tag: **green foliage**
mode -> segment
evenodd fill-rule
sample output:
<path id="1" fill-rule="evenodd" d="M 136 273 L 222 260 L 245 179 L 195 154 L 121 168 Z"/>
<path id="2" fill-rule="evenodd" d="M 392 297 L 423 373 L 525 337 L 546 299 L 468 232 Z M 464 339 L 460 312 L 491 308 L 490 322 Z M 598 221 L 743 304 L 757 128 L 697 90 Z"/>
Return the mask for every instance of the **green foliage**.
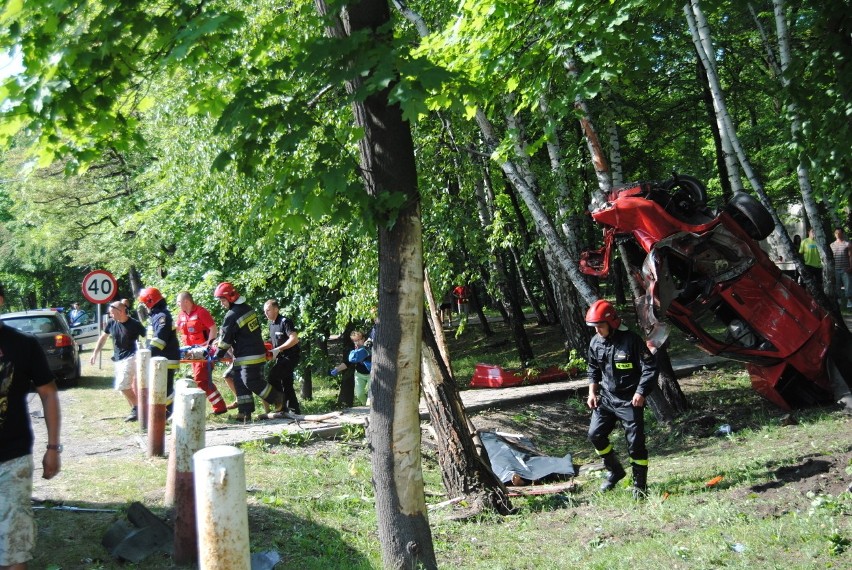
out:
<path id="1" fill-rule="evenodd" d="M 586 358 L 575 349 L 571 349 L 569 353 L 569 358 L 567 363 L 563 367 L 563 369 L 572 373 L 575 371 L 582 373 L 587 371 L 588 365 Z"/>

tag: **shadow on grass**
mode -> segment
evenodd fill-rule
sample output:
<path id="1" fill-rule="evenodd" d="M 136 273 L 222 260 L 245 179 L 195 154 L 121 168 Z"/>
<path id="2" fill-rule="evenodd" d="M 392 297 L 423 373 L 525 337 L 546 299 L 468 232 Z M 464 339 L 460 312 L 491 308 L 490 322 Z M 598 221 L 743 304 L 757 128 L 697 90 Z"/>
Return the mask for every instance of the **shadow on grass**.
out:
<path id="1" fill-rule="evenodd" d="M 53 504 L 45 503 L 46 508 L 35 510 L 35 516 L 39 531 L 33 560 L 29 563 L 31 568 L 119 568 L 132 567 L 141 570 L 175 568 L 196 568 L 196 564 L 176 565 L 169 554 L 156 552 L 138 564 L 133 564 L 113 558 L 101 543 L 103 536 L 114 522 L 120 520 L 126 521 L 126 511 L 130 504 L 104 503 L 74 503 L 74 507 L 114 510 L 114 513 L 63 511 L 50 509 Z M 252 553 L 275 551 L 282 557 L 275 569 L 369 569 L 374 567 L 365 555 L 348 545 L 340 531 L 291 514 L 283 510 L 265 506 L 248 506 L 249 532 Z M 170 525 L 167 509 L 151 507 L 151 511 Z"/>

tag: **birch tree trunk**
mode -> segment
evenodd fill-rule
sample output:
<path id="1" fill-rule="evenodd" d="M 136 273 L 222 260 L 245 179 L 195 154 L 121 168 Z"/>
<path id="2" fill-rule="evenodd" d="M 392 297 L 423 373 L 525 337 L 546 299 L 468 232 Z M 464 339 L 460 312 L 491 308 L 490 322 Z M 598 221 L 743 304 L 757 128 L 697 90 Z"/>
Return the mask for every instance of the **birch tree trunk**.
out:
<path id="1" fill-rule="evenodd" d="M 388 102 L 389 88 L 367 95 L 363 101 L 353 103 L 354 122 L 365 131 L 359 144 L 361 172 L 368 195 L 375 198 L 382 192 L 402 192 L 406 199 L 393 225 L 378 224 L 379 280 L 378 318 L 372 359 L 371 408 L 369 431 L 377 514 L 383 561 L 385 568 L 437 568 L 425 502 L 421 461 L 421 439 L 419 409 L 423 315 L 423 287 L 422 230 L 413 143 L 409 124 L 403 120 L 400 107 Z M 361 32 L 369 33 L 376 44 L 390 47 L 392 31 L 387 29 L 391 17 L 387 0 L 364 0 L 344 6 L 341 20 L 329 20 L 329 33 L 338 37 Z M 329 16 L 329 10 L 324 0 L 315 0 L 320 15 Z M 353 92 L 356 86 L 350 82 L 346 87 Z"/>
<path id="2" fill-rule="evenodd" d="M 780 246 L 781 254 L 786 258 L 794 260 L 798 270 L 812 296 L 844 326 L 840 313 L 811 276 L 805 271 L 802 259 L 793 253 L 792 241 L 783 226 L 777 212 L 771 203 L 753 169 L 741 145 L 724 102 L 724 95 L 716 70 L 715 57 L 709 35 L 709 28 L 698 0 L 690 0 L 684 7 L 684 11 L 697 53 L 706 71 L 716 107 L 721 115 L 717 117 L 723 137 L 727 137 L 732 144 L 740 165 L 745 173 L 758 199 L 771 216 L 775 225 L 774 238 Z"/>
<path id="3" fill-rule="evenodd" d="M 720 88 L 718 82 L 718 75 L 716 71 L 715 58 L 707 24 L 702 14 L 700 19 L 703 23 L 699 22 L 694 28 L 691 24 L 690 29 L 696 49 L 699 53 L 710 54 L 710 56 L 701 58 L 709 81 L 718 129 L 722 147 L 724 160 L 730 186 L 733 192 L 743 191 L 739 165 L 731 136 L 733 129 L 728 130 L 725 119 L 728 115 L 724 99 L 720 96 Z M 690 0 L 685 7 L 688 19 L 693 11 L 701 12 L 697 2 Z M 717 79 L 714 87 L 712 79 Z"/>
<path id="4" fill-rule="evenodd" d="M 523 324 L 522 306 L 511 284 L 510 268 L 503 252 L 495 248 L 491 251 L 490 269 L 500 295 L 501 311 L 511 331 L 521 363 L 527 363 L 533 360 L 534 354 Z M 490 227 L 493 222 L 494 210 L 494 194 L 487 168 L 483 165 L 483 178 L 481 183 L 475 186 L 478 215 L 483 228 Z"/>
<path id="5" fill-rule="evenodd" d="M 787 94 L 787 112 L 791 119 L 791 136 L 794 144 L 798 151 L 797 174 L 803 206 L 810 225 L 814 229 L 815 239 L 819 247 L 820 259 L 822 260 L 824 292 L 830 300 L 836 299 L 834 277 L 834 266 L 833 255 L 830 255 L 827 245 L 829 241 L 825 233 L 817 203 L 813 195 L 813 191 L 810 180 L 806 157 L 801 139 L 802 121 L 797 104 L 791 91 L 791 81 L 787 74 L 792 61 L 789 32 L 785 15 L 784 0 L 773 0 L 773 5 L 780 59 L 780 79 Z"/>
<path id="6" fill-rule="evenodd" d="M 526 182 L 523 174 L 516 163 L 506 160 L 500 166 L 503 171 L 516 189 L 530 212 L 537 229 L 554 253 L 553 259 L 558 260 L 559 265 L 570 278 L 586 305 L 590 305 L 597 297 L 596 293 L 586 282 L 578 267 L 576 257 L 572 257 L 566 246 L 559 237 L 553 224 L 537 197 L 534 190 Z M 487 149 L 492 152 L 497 148 L 498 142 L 493 126 L 483 111 L 479 109 L 476 113 L 476 120 L 482 132 Z"/>

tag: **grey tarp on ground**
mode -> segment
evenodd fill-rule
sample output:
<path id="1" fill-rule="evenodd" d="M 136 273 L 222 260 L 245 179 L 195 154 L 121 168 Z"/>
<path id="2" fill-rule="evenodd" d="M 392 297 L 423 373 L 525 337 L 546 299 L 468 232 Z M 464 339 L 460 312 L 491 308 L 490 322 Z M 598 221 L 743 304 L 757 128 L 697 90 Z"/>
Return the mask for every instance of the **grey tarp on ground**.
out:
<path id="1" fill-rule="evenodd" d="M 535 481 L 552 474 L 556 474 L 571 477 L 576 475 L 570 453 L 561 458 L 545 456 L 538 451 L 532 441 L 524 436 L 497 433 L 493 432 L 480 432 L 479 435 L 488 453 L 492 469 L 499 479 L 504 483 L 511 482 L 514 473 L 527 481 Z"/>

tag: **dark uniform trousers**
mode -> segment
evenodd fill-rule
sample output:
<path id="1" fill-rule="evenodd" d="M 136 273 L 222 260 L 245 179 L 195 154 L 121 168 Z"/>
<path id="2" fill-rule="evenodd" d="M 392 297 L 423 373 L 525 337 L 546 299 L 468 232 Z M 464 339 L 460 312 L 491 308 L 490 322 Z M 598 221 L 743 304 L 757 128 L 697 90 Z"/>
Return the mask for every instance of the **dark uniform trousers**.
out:
<path id="1" fill-rule="evenodd" d="M 608 437 L 615 427 L 616 421 L 620 421 L 625 431 L 628 453 L 632 463 L 647 465 L 648 454 L 645 443 L 644 422 L 644 408 L 632 406 L 631 399 L 623 400 L 606 391 L 602 391 L 599 406 L 593 412 L 587 436 L 601 457 L 612 451 L 612 446 Z"/>

